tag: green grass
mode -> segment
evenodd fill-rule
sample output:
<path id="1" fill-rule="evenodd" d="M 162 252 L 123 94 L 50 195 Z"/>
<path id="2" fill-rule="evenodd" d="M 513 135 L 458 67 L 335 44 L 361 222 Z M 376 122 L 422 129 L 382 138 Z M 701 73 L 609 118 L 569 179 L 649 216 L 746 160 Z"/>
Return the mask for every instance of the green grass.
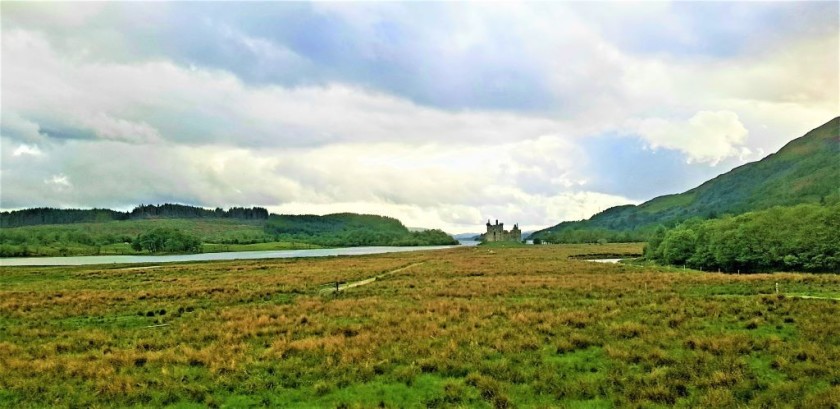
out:
<path id="1" fill-rule="evenodd" d="M 648 266 L 599 264 L 574 258 L 588 253 L 632 254 L 642 250 L 636 245 L 536 246 L 456 249 L 366 256 L 292 260 L 282 259 L 170 264 L 159 266 L 0 267 L 0 407 L 74 406 L 79 407 L 570 407 L 575 408 L 666 407 L 833 407 L 840 396 L 840 344 L 836 335 L 838 301 L 794 298 L 788 294 L 835 294 L 840 287 L 840 276 L 791 273 L 730 275 Z M 320 286 L 337 281 L 351 282 L 411 266 L 367 285 L 322 296 Z M 776 281 L 783 294 L 774 294 Z"/>

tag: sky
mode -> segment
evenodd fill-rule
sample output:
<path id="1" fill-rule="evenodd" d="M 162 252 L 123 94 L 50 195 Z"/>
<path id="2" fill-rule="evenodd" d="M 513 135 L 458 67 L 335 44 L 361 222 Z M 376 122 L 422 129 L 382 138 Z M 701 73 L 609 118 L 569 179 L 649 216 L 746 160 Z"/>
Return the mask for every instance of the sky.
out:
<path id="1" fill-rule="evenodd" d="M 481 232 L 488 218 L 531 230 L 588 217 L 611 206 L 642 202 L 659 195 L 682 192 L 744 163 L 760 159 L 840 113 L 838 53 L 840 46 L 840 2 L 616 2 L 488 3 L 412 2 L 361 3 L 221 2 L 42 3 L 2 2 L 0 8 L 2 47 L 0 58 L 0 210 L 37 207 L 129 209 L 139 204 L 180 203 L 207 207 L 262 206 L 275 213 L 306 214 L 354 212 L 394 216 L 410 227 L 441 228 L 450 233 Z"/>

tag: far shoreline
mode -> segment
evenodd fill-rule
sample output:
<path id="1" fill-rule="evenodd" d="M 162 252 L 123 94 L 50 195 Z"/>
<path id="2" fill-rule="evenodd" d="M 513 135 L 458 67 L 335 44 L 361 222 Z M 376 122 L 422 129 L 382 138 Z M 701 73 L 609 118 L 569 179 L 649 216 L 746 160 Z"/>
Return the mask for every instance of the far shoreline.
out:
<path id="1" fill-rule="evenodd" d="M 70 266 L 157 263 L 166 263 L 204 261 L 217 261 L 250 260 L 284 258 L 305 258 L 339 256 L 350 256 L 446 249 L 476 245 L 470 242 L 459 242 L 459 244 L 449 245 L 417 246 L 363 246 L 310 249 L 285 250 L 239 251 L 204 253 L 157 255 L 111 255 L 36 257 L 0 258 L 0 267 Z"/>

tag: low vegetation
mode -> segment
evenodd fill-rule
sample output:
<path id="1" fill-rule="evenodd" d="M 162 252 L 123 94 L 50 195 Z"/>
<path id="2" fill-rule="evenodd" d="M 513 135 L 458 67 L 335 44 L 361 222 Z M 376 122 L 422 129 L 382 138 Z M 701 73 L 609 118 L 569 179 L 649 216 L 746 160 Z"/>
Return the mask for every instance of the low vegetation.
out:
<path id="1" fill-rule="evenodd" d="M 788 407 L 833 408 L 840 399 L 840 317 L 840 275 L 789 273 L 741 275 L 710 273 L 664 267 L 592 263 L 571 257 L 586 254 L 639 254 L 642 244 L 612 244 L 482 248 L 476 247 L 355 257 L 172 264 L 158 266 L 0 267 L 0 407 L 223 407 L 627 407 Z M 384 278 L 334 294 L 321 291 L 337 282 L 354 282 L 377 276 Z"/>
<path id="2" fill-rule="evenodd" d="M 762 211 L 750 212 L 734 217 L 703 221 L 691 220 L 669 230 L 661 228 L 654 234 L 645 250 L 647 258 L 671 265 L 687 265 L 694 268 L 710 271 L 718 270 L 731 272 L 784 271 L 840 272 L 840 203 L 832 206 L 804 205 L 792 207 L 778 207 Z"/>

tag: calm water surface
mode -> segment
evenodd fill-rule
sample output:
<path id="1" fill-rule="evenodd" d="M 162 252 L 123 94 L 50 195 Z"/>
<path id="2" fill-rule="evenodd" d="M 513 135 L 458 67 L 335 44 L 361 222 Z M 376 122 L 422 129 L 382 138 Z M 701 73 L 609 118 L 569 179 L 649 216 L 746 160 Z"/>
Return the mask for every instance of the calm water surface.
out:
<path id="1" fill-rule="evenodd" d="M 376 247 L 357 247 L 322 249 L 292 250 L 258 251 L 189 254 L 179 255 L 145 256 L 117 255 L 99 256 L 51 257 L 0 258 L 0 266 L 56 266 L 79 265 L 113 264 L 154 263 L 250 259 L 287 258 L 317 257 L 380 254 L 385 253 L 443 249 L 452 248 L 458 246 L 430 246 L 400 247 L 378 246 Z M 461 245 L 470 246 L 479 244 L 474 241 L 460 241 Z"/>
<path id="2" fill-rule="evenodd" d="M 617 258 L 614 258 L 610 259 L 590 259 L 585 261 L 588 261 L 602 263 L 610 263 L 614 264 L 619 263 L 622 259 Z"/>

